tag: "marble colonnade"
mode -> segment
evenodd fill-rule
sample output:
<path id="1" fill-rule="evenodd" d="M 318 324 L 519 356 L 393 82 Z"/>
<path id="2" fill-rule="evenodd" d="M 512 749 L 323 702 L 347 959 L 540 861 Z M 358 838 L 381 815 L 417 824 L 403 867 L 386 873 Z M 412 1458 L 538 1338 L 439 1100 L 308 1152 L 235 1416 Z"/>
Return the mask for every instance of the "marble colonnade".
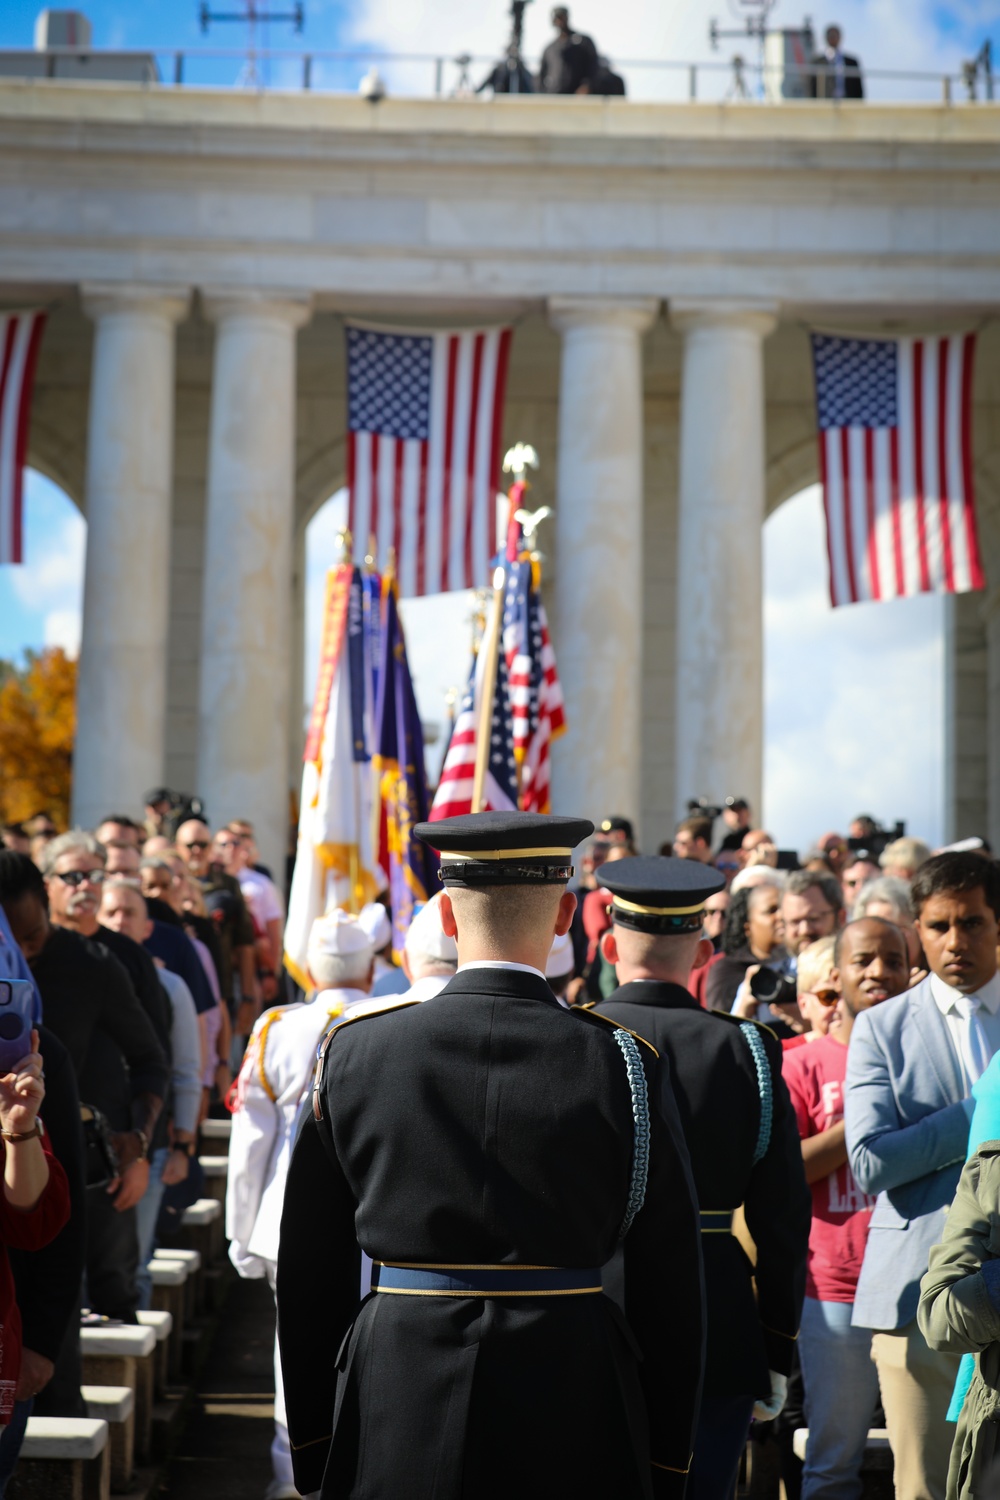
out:
<path id="1" fill-rule="evenodd" d="M 269 290 L 225 292 L 204 291 L 203 310 L 215 328 L 207 484 L 197 785 L 215 822 L 252 810 L 268 862 L 279 862 L 285 841 L 290 669 L 290 590 L 294 484 L 295 332 L 309 319 L 309 299 Z M 554 630 L 571 731 L 555 747 L 556 806 L 640 816 L 642 713 L 643 336 L 662 311 L 657 298 L 554 297 L 547 304 L 549 320 L 561 336 Z M 96 323 L 88 439 L 88 547 L 74 818 L 88 825 L 115 804 L 136 806 L 145 788 L 163 781 L 174 327 L 190 301 L 188 289 L 89 288 L 84 305 Z M 774 322 L 772 310 L 754 306 L 685 302 L 670 309 L 685 338 L 681 433 L 677 787 L 740 786 L 759 793 L 761 657 L 759 536 L 763 515 L 762 341 Z M 128 716 L 134 732 L 115 738 L 108 727 Z"/>

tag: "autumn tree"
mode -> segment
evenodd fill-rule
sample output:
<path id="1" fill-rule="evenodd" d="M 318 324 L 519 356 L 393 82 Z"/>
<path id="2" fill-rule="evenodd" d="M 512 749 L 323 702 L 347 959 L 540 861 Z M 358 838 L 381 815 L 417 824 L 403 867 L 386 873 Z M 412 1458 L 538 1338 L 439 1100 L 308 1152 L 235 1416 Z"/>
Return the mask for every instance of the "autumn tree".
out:
<path id="1" fill-rule="evenodd" d="M 38 653 L 27 651 L 24 667 L 0 661 L 0 822 L 20 822 L 40 811 L 47 812 L 60 827 L 68 825 L 72 772 L 72 753 L 75 730 L 76 663 L 60 648 L 50 648 Z"/>

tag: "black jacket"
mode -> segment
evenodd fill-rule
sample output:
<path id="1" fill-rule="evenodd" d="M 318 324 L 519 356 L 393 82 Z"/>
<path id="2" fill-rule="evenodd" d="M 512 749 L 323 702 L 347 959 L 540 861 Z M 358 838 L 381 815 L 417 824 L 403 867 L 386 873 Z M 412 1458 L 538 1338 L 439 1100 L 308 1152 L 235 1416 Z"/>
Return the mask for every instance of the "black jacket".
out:
<path id="1" fill-rule="evenodd" d="M 23 1345 L 55 1363 L 71 1318 L 76 1318 L 84 1263 L 85 1197 L 82 1130 L 76 1080 L 69 1053 L 47 1026 L 39 1026 L 39 1049 L 44 1061 L 46 1096 L 40 1113 L 53 1151 L 66 1173 L 70 1195 L 70 1219 L 53 1241 L 41 1249 L 32 1251 L 8 1250 L 23 1325 Z"/>
<path id="2" fill-rule="evenodd" d="M 705 1392 L 714 1395 L 766 1395 L 770 1389 L 768 1370 L 789 1374 L 804 1296 L 806 1257 L 811 1219 L 811 1197 L 806 1184 L 794 1111 L 781 1075 L 781 1046 L 767 1028 L 703 1010 L 687 990 L 669 983 L 638 981 L 621 986 L 601 1008 L 604 1014 L 648 1039 L 669 1063 L 672 1086 L 688 1146 L 701 1210 L 745 1209 L 746 1224 L 758 1250 L 755 1270 L 731 1233 L 703 1233 L 708 1324 Z M 773 1115 L 769 1149 L 757 1165 L 752 1164 L 761 1123 L 761 1097 L 754 1057 L 739 1025 L 753 1025 L 765 1048 L 771 1076 Z"/>
<path id="3" fill-rule="evenodd" d="M 818 71 L 812 74 L 810 80 L 810 93 L 813 98 L 832 99 L 836 97 L 836 78 L 835 69 L 824 53 L 813 56 L 812 64 Z M 864 99 L 864 90 L 859 60 L 852 55 L 842 54 L 844 77 L 844 98 L 857 100 Z"/>
<path id="4" fill-rule="evenodd" d="M 358 1244 L 376 1261 L 482 1266 L 500 1263 L 570 1268 L 604 1267 L 614 1258 L 628 1194 L 634 1139 L 632 1101 L 624 1059 L 606 1021 L 561 1007 L 543 980 L 519 971 L 463 970 L 433 1000 L 346 1022 L 332 1032 L 319 1093 L 323 1119 L 307 1116 L 293 1152 L 284 1200 L 277 1277 L 279 1337 L 297 1488 L 331 1497 L 406 1496 L 408 1500 L 617 1499 L 681 1494 L 701 1392 L 702 1290 L 698 1225 L 688 1162 L 678 1126 L 651 1110 L 650 1169 L 645 1201 L 604 1284 L 620 1286 L 627 1321 L 607 1294 L 498 1298 L 373 1294 L 358 1305 Z M 652 1052 L 641 1045 L 653 1098 L 670 1095 Z"/>
<path id="5" fill-rule="evenodd" d="M 30 964 L 42 997 L 44 1022 L 70 1053 L 79 1086 L 85 1075 L 94 1084 L 90 1096 L 80 1092 L 85 1101 L 110 1114 L 119 1105 L 119 1078 L 106 1074 L 97 1061 L 111 1042 L 120 1066 L 128 1069 L 130 1098 L 147 1092 L 165 1101 L 169 1084 L 169 1065 L 151 1023 L 138 1002 L 126 971 L 108 949 L 67 929 L 53 927 L 42 951 Z"/>

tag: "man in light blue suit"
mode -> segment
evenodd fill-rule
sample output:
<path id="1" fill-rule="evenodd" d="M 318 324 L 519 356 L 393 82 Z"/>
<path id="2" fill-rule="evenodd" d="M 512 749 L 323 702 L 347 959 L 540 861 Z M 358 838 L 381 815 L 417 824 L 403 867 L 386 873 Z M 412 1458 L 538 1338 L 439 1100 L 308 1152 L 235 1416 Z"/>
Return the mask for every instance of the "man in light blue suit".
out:
<path id="1" fill-rule="evenodd" d="M 928 1265 L 930 1247 L 939 1239 L 966 1155 L 972 1108 L 970 1088 L 1000 1046 L 1000 979 L 997 966 L 1000 865 L 976 853 L 950 853 L 929 860 L 918 873 L 911 890 L 930 974 L 910 991 L 857 1017 L 851 1037 L 845 1091 L 846 1137 L 851 1168 L 862 1191 L 878 1194 L 854 1306 L 853 1324 L 874 1329 L 872 1345 L 894 1459 L 896 1500 L 945 1500 L 948 1461 L 954 1429 L 945 1420 L 959 1357 L 930 1352 L 915 1322 L 920 1280 Z"/>

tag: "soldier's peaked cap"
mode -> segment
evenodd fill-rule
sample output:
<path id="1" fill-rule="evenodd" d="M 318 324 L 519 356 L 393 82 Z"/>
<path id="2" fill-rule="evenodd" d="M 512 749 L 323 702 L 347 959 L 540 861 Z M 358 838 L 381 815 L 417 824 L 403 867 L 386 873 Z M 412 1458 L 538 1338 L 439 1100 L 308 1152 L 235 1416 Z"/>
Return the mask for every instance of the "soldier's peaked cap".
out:
<path id="1" fill-rule="evenodd" d="M 476 888 L 519 884 L 564 884 L 572 877 L 572 850 L 592 834 L 595 826 L 587 819 L 514 812 L 486 812 L 416 824 L 414 836 L 441 854 L 440 880 L 447 886 Z"/>
<path id="2" fill-rule="evenodd" d="M 671 857 L 637 856 L 601 865 L 599 881 L 612 895 L 612 916 L 617 925 L 659 935 L 681 934 L 701 930 L 705 900 L 725 887 L 724 877 L 714 868 L 695 861 Z"/>

